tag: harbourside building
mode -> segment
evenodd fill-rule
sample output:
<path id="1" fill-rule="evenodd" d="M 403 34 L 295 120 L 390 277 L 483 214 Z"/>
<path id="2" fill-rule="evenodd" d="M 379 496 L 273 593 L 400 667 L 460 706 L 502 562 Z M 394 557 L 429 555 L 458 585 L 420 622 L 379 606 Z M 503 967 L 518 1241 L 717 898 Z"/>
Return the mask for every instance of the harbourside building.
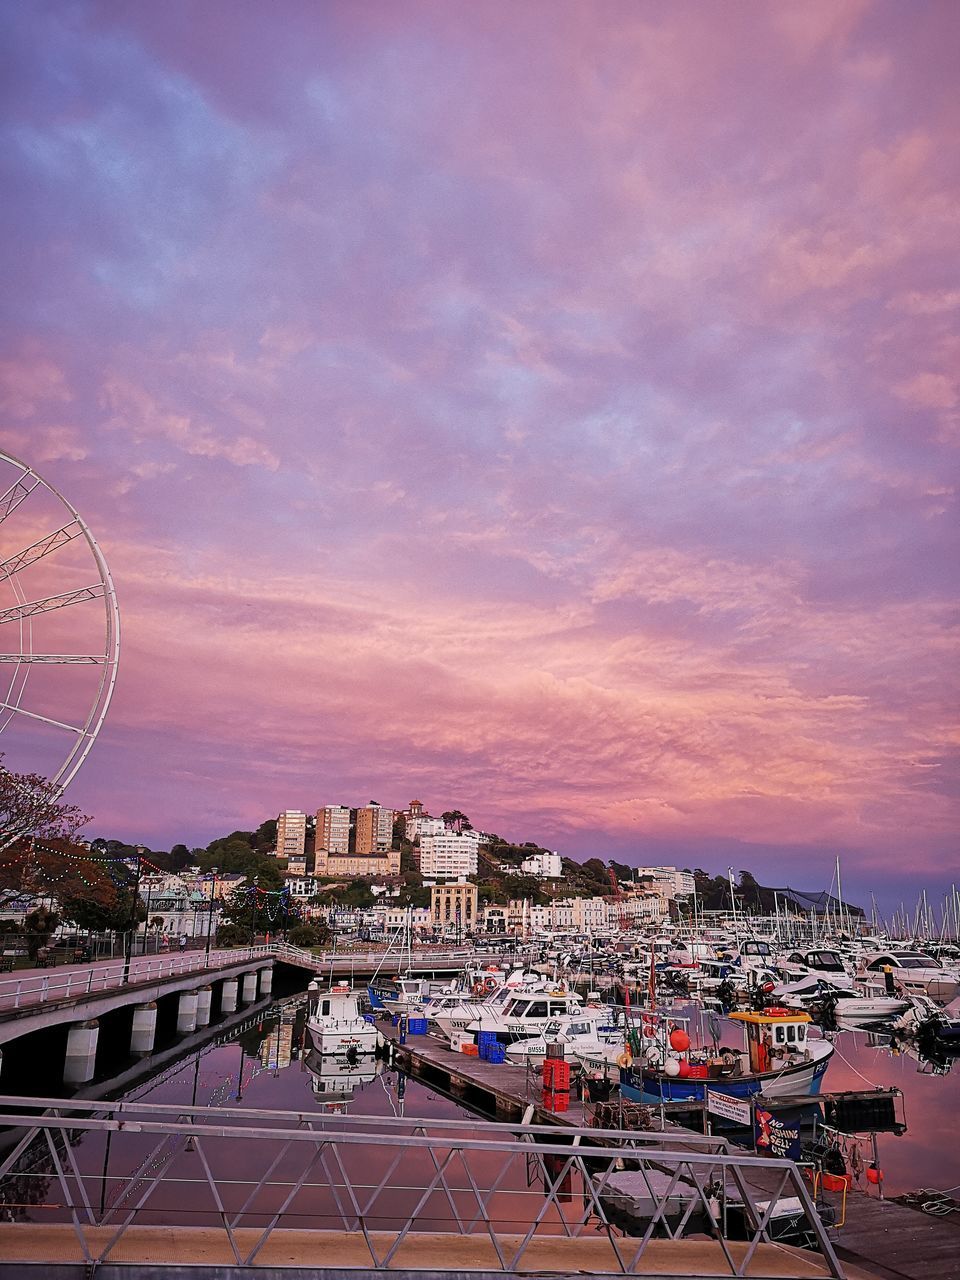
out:
<path id="1" fill-rule="evenodd" d="M 477 885 L 460 881 L 441 885 L 436 885 L 431 888 L 430 918 L 434 926 L 444 930 L 455 929 L 459 933 L 472 932 L 476 926 L 478 895 Z"/>

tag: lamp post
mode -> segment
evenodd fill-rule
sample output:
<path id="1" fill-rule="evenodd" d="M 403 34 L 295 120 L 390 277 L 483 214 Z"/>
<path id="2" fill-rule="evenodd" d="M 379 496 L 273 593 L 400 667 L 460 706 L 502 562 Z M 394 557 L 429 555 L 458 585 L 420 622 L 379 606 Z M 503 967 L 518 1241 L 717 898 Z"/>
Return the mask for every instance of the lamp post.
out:
<path id="1" fill-rule="evenodd" d="M 210 903 L 205 952 L 205 967 L 209 967 L 209 962 L 211 950 L 212 926 L 215 900 L 218 868 L 215 866 L 210 869 L 212 874 Z"/>
<path id="2" fill-rule="evenodd" d="M 131 915 L 131 925 L 126 934 L 124 962 L 122 977 L 122 985 L 128 984 L 130 979 L 131 962 L 134 936 L 137 928 L 137 906 L 139 902 L 139 889 L 141 873 L 141 860 L 138 853 L 136 860 L 136 865 L 132 896 Z"/>
<path id="3" fill-rule="evenodd" d="M 255 874 L 253 881 L 253 887 L 251 897 L 251 946 L 255 944 L 256 930 L 257 908 L 258 885 L 259 877 Z"/>
<path id="4" fill-rule="evenodd" d="M 144 927 L 144 933 L 143 956 L 147 954 L 150 923 L 150 909 L 152 889 L 152 884 L 148 879 L 147 889 L 145 922 Z"/>

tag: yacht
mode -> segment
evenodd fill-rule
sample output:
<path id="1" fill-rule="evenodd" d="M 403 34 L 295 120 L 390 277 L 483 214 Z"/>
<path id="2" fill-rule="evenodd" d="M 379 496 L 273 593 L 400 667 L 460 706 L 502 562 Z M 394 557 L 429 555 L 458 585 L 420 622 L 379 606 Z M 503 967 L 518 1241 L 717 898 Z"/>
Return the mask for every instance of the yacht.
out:
<path id="1" fill-rule="evenodd" d="M 906 951 L 890 948 L 886 950 L 867 954 L 862 959 L 861 976 L 882 973 L 888 966 L 891 970 L 895 983 L 908 994 L 919 994 L 928 996 L 939 1004 L 946 1004 L 956 996 L 960 987 L 960 975 L 957 970 L 943 967 L 932 957 L 920 951 Z"/>

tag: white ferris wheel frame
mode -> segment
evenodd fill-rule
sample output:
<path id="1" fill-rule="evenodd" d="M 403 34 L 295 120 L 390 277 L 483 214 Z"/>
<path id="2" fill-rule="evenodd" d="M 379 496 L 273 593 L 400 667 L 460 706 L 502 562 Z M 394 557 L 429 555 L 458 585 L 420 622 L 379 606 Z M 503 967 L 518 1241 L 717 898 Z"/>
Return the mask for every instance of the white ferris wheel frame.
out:
<path id="1" fill-rule="evenodd" d="M 36 490 L 42 488 L 61 504 L 70 517 L 60 528 L 0 561 L 0 583 L 10 583 L 17 603 L 0 611 L 0 665 L 12 664 L 14 672 L 0 702 L 0 746 L 3 732 L 18 715 L 50 725 L 71 734 L 70 746 L 58 768 L 47 779 L 61 795 L 86 759 L 104 722 L 114 692 L 120 655 L 120 614 L 114 585 L 105 557 L 88 526 L 67 498 L 26 463 L 0 448 L 0 463 L 8 464 L 20 471 L 15 480 L 0 496 L 0 525 Z M 101 669 L 94 699 L 82 724 L 70 724 L 26 709 L 21 705 L 28 683 L 31 667 L 37 665 L 98 665 Z M 106 614 L 103 653 L 72 654 L 35 652 L 33 640 L 33 617 L 75 605 L 102 598 Z M 17 577 L 22 570 L 81 536 L 93 556 L 96 578 L 87 586 L 28 601 Z M 12 653 L 6 641 L 8 624 L 18 624 L 19 653 Z M 16 772 L 16 762 L 8 762 L 9 771 Z M 5 681 L 0 677 L 0 694 Z"/>

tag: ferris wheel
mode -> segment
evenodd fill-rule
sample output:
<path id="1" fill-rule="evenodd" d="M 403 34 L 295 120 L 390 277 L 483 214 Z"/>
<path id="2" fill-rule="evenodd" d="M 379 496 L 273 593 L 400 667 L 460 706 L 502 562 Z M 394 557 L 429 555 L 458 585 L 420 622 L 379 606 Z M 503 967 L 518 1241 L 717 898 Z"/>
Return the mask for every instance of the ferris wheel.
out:
<path id="1" fill-rule="evenodd" d="M 0 752 L 4 753 L 3 768 L 16 773 L 39 773 L 61 793 L 80 769 L 102 727 L 114 691 L 120 651 L 120 621 L 115 589 L 105 558 L 89 528 L 72 504 L 32 467 L 0 449 Z"/>

